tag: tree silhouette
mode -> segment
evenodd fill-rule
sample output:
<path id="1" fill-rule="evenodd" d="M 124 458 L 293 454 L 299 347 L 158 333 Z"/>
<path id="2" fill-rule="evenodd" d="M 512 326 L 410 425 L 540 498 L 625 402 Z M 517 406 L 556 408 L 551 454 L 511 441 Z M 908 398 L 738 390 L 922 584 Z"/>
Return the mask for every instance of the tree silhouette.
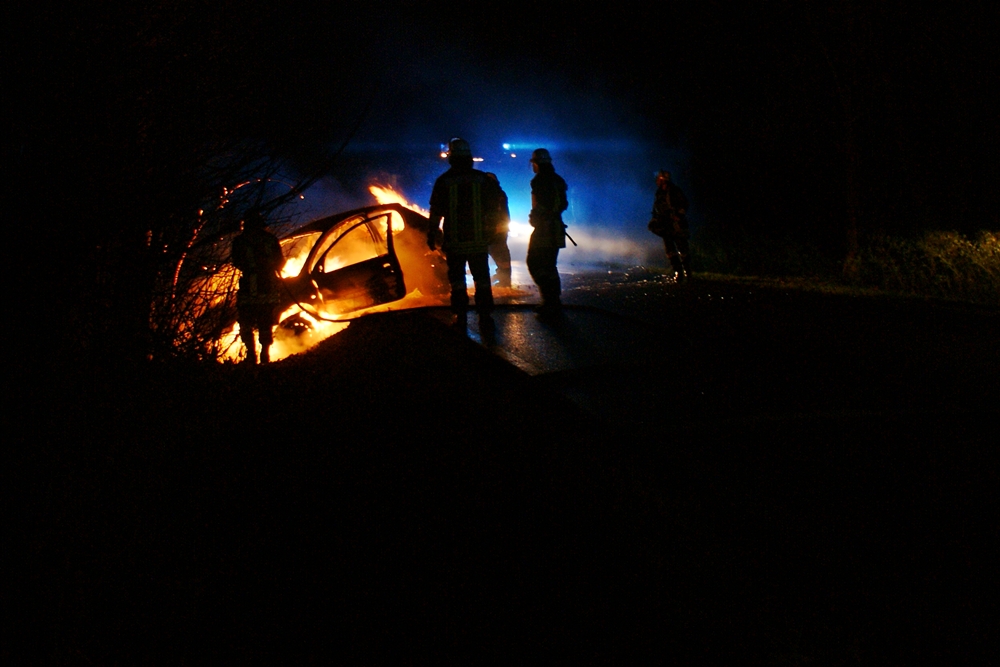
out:
<path id="1" fill-rule="evenodd" d="M 248 198 L 226 199 L 240 184 L 266 182 L 280 171 L 296 181 L 273 201 L 253 200 L 274 211 L 325 172 L 359 121 L 371 96 L 362 53 L 349 47 L 365 36 L 357 31 L 328 34 L 327 38 L 346 42 L 335 61 L 312 57 L 299 46 L 297 36 L 308 16 L 271 2 L 160 1 L 119 7 L 102 15 L 74 8 L 56 13 L 38 7 L 26 23 L 44 25 L 44 35 L 21 39 L 17 53 L 22 95 L 13 119 L 21 168 L 16 178 L 24 195 L 37 203 L 48 267 L 59 269 L 46 275 L 51 330 L 60 332 L 65 351 L 145 357 L 203 349 L 191 339 L 202 332 L 182 329 L 186 289 L 203 278 L 187 262 L 198 251 L 236 229 Z"/>

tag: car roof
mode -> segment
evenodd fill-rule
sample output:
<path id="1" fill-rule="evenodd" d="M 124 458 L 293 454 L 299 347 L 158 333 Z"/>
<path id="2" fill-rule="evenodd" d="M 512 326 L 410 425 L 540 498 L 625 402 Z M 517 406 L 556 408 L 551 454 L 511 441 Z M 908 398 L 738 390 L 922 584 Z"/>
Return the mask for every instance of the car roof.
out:
<path id="1" fill-rule="evenodd" d="M 316 232 L 325 232 L 345 221 L 359 216 L 370 217 L 375 217 L 383 212 L 394 211 L 400 214 L 407 227 L 426 228 L 428 221 L 426 217 L 398 203 L 388 203 L 369 206 L 338 213 L 306 224 L 283 236 L 285 238 Z"/>

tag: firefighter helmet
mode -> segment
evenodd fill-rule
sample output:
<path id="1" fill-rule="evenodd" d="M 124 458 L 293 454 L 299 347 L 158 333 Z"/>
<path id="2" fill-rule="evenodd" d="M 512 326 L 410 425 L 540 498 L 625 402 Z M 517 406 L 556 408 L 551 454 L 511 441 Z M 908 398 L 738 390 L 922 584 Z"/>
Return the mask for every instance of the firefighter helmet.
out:
<path id="1" fill-rule="evenodd" d="M 452 157 L 471 158 L 472 154 L 470 144 L 464 139 L 456 137 L 450 140 L 448 146 L 448 153 L 450 158 Z"/>
<path id="2" fill-rule="evenodd" d="M 543 148 L 540 148 L 533 151 L 530 161 L 537 164 L 552 164 L 552 159 L 548 150 Z"/>

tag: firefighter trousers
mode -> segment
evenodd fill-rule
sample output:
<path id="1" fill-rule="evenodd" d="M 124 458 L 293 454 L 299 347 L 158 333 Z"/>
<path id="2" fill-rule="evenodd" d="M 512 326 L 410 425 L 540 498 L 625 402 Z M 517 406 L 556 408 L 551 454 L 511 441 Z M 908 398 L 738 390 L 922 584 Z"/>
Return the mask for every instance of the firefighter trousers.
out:
<path id="1" fill-rule="evenodd" d="M 561 306 L 561 282 L 557 268 L 557 261 L 560 248 L 556 247 L 529 247 L 526 258 L 527 267 L 532 278 L 538 287 L 541 297 L 543 306 L 556 307 Z"/>
<path id="2" fill-rule="evenodd" d="M 469 301 L 465 275 L 467 264 L 472 275 L 475 287 L 475 305 L 477 312 L 481 315 L 488 315 L 493 312 L 494 307 L 487 252 L 467 254 L 451 252 L 447 253 L 448 277 L 451 288 L 451 309 L 458 314 L 464 314 L 469 306 Z"/>

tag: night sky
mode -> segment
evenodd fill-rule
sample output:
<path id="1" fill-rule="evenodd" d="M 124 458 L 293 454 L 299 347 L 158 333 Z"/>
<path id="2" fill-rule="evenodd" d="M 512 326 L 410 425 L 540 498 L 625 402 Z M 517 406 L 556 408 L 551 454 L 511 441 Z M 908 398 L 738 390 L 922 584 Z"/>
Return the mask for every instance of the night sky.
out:
<path id="1" fill-rule="evenodd" d="M 515 220 L 527 216 L 530 148 L 546 146 L 571 187 L 570 226 L 653 241 L 645 231 L 657 169 L 668 168 L 691 198 L 694 232 L 806 238 L 837 254 L 842 252 L 849 184 L 853 180 L 862 236 L 940 228 L 970 232 L 998 226 L 997 48 L 993 39 L 998 10 L 985 1 L 918 9 L 902 1 L 632 3 L 607 5 L 517 3 L 423 7 L 384 2 L 316 9 L 286 2 L 146 2 L 105 10 L 28 8 L 14 60 L 14 83 L 25 91 L 15 105 L 13 130 L 27 188 L 58 177 L 67 204 L 53 218 L 72 210 L 113 236 L 126 221 L 106 222 L 107 202 L 115 201 L 122 218 L 189 206 L 177 188 L 195 190 L 213 156 L 259 145 L 283 161 L 289 179 L 324 171 L 308 198 L 314 213 L 369 203 L 367 184 L 387 181 L 425 207 L 433 180 L 446 166 L 437 149 L 452 136 L 464 136 L 509 193 Z M 516 160 L 503 153 L 504 141 L 525 149 Z"/>
<path id="2" fill-rule="evenodd" d="M 998 12 L 982 2 L 914 11 L 906 2 L 813 2 L 808 8 L 785 2 L 627 4 L 604 8 L 517 6 L 453 9 L 431 15 L 387 9 L 355 18 L 368 32 L 362 69 L 377 61 L 376 100 L 351 149 L 362 155 L 340 179 L 366 179 L 365 166 L 399 177 L 399 186 L 425 201 L 433 176 L 443 165 L 433 160 L 434 145 L 458 134 L 470 140 L 511 192 L 516 215 L 522 207 L 530 174 L 525 165 L 500 160 L 501 142 L 549 146 L 574 195 L 573 223 L 643 231 L 656 168 L 668 168 L 693 197 L 693 222 L 807 236 L 839 246 L 846 199 L 847 119 L 857 151 L 856 170 L 862 229 L 899 234 L 926 227 L 974 230 L 997 226 L 997 107 L 992 100 L 999 54 L 990 37 Z"/>

